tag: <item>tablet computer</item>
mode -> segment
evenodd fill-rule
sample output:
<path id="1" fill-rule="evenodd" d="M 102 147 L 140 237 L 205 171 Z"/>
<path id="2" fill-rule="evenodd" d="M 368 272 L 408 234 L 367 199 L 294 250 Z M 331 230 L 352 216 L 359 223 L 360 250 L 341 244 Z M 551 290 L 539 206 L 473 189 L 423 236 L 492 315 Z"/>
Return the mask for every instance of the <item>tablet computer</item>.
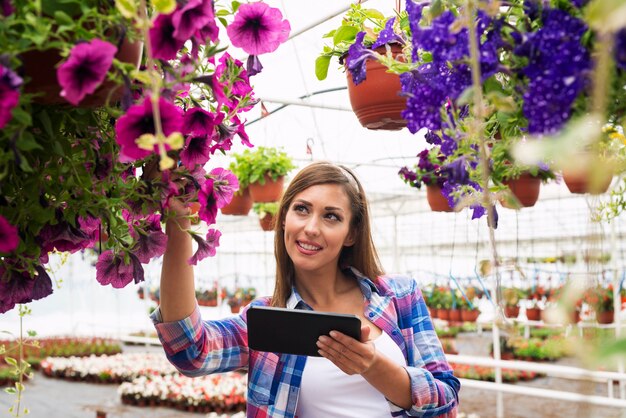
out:
<path id="1" fill-rule="evenodd" d="M 247 312 L 248 344 L 250 349 L 261 351 L 320 357 L 316 343 L 321 335 L 329 335 L 330 331 L 337 330 L 360 341 L 361 320 L 355 315 L 321 312 L 259 306 L 251 306 Z"/>

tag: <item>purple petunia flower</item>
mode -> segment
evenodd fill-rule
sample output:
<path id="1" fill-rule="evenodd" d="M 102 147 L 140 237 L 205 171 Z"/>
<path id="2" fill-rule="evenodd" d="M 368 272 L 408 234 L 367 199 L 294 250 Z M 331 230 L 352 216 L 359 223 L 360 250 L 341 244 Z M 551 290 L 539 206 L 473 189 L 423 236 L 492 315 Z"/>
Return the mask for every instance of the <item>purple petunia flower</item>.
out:
<path id="1" fill-rule="evenodd" d="M 162 232 L 160 225 L 158 230 L 143 231 L 139 232 L 139 236 L 135 245 L 132 250 L 133 253 L 141 263 L 148 263 L 152 258 L 161 256 L 165 252 L 167 241 L 167 235 Z"/>
<path id="2" fill-rule="evenodd" d="M 51 280 L 48 274 L 42 266 L 35 267 L 35 276 L 31 277 L 28 272 L 8 271 L 0 265 L 0 294 L 2 297 L 0 300 L 0 313 L 4 313 L 14 308 L 16 304 L 27 303 L 32 301 L 41 299 L 51 294 L 53 291 Z"/>
<path id="3" fill-rule="evenodd" d="M 173 34 L 174 37 L 184 42 L 191 38 L 197 31 L 202 29 L 211 22 L 214 22 L 215 19 L 212 2 L 211 0 L 190 0 L 181 8 L 177 8 L 172 15 L 172 23 L 175 28 Z"/>
<path id="4" fill-rule="evenodd" d="M 116 140 L 121 147 L 120 156 L 120 162 L 129 162 L 147 157 L 152 152 L 138 147 L 135 141 L 143 134 L 155 134 L 154 123 L 151 98 L 147 97 L 142 104 L 135 105 L 128 110 L 125 115 L 119 118 L 116 124 Z M 159 108 L 163 133 L 166 137 L 175 132 L 180 132 L 183 125 L 183 119 L 182 110 L 177 106 L 159 97 Z M 153 152 L 158 152 L 156 144 Z M 165 145 L 169 150 L 169 145 Z"/>
<path id="5" fill-rule="evenodd" d="M 216 151 L 211 147 L 212 139 L 206 135 L 191 135 L 186 138 L 184 149 L 180 152 L 180 158 L 183 165 L 188 168 L 192 169 L 197 166 L 201 166 L 208 162 L 211 155 Z"/>
<path id="6" fill-rule="evenodd" d="M 11 1 L 11 0 L 0 0 L 0 12 L 3 16 L 7 17 L 14 13 L 14 8 Z"/>
<path id="7" fill-rule="evenodd" d="M 214 229 L 209 229 L 205 239 L 202 238 L 192 233 L 192 237 L 196 242 L 198 246 L 197 251 L 193 255 L 187 262 L 191 265 L 197 265 L 197 263 L 207 257 L 211 257 L 215 256 L 217 247 L 219 246 L 219 240 L 221 236 L 221 231 Z"/>
<path id="8" fill-rule="evenodd" d="M 189 109 L 188 109 L 184 116 L 182 131 L 183 135 L 192 135 L 199 136 L 204 135 L 211 138 L 215 132 L 217 126 L 224 120 L 224 114 L 220 112 L 215 113 L 211 113 L 199 107 L 194 107 Z"/>
<path id="9" fill-rule="evenodd" d="M 441 168 L 443 172 L 445 172 L 448 178 L 455 183 L 460 184 L 467 184 L 469 180 L 469 173 L 467 169 L 467 157 L 461 156 L 450 163 Z"/>
<path id="10" fill-rule="evenodd" d="M 374 52 L 370 49 L 364 46 L 363 42 L 365 34 L 365 32 L 360 32 L 356 35 L 355 42 L 349 48 L 347 58 L 346 57 L 347 69 L 349 70 L 355 85 L 358 85 L 366 79 L 366 65 L 367 59 L 375 57 Z"/>
<path id="11" fill-rule="evenodd" d="M 8 253 L 16 249 L 19 243 L 18 229 L 7 221 L 4 217 L 0 215 L 0 252 L 4 253 Z"/>
<path id="12" fill-rule="evenodd" d="M 198 198 L 200 205 L 200 209 L 198 215 L 200 219 L 204 221 L 209 225 L 214 224 L 216 220 L 217 212 L 218 208 L 216 202 L 216 198 L 214 190 L 214 180 L 209 177 L 198 192 Z"/>
<path id="13" fill-rule="evenodd" d="M 60 95 L 74 105 L 78 105 L 81 100 L 87 95 L 93 93 L 103 82 L 117 52 L 117 47 L 107 42 L 98 39 L 94 39 L 90 42 L 83 42 L 78 44 L 73 47 L 68 58 L 57 70 L 57 78 L 59 83 L 62 88 Z"/>
<path id="14" fill-rule="evenodd" d="M 12 118 L 12 110 L 19 102 L 19 88 L 22 83 L 22 79 L 16 74 L 8 68 L 0 64 L 0 129 L 4 127 Z"/>
<path id="15" fill-rule="evenodd" d="M 614 56 L 615 62 L 617 67 L 623 70 L 626 70 L 626 28 L 622 28 L 621 30 L 617 32 L 615 40 L 614 49 Z"/>
<path id="16" fill-rule="evenodd" d="M 184 45 L 185 40 L 178 39 L 174 35 L 175 28 L 173 21 L 173 15 L 171 14 L 167 15 L 161 14 L 156 19 L 153 26 L 149 29 L 149 35 L 152 47 L 153 57 L 157 59 L 170 60 L 176 58 L 177 53 Z"/>
<path id="17" fill-rule="evenodd" d="M 247 60 L 246 63 L 246 69 L 249 76 L 250 77 L 260 73 L 262 71 L 263 67 L 257 55 L 249 55 Z"/>
<path id="18" fill-rule="evenodd" d="M 233 45 L 242 49 L 247 53 L 253 55 L 258 55 L 275 51 L 278 47 L 288 39 L 290 30 L 290 25 L 288 21 L 283 19 L 281 11 L 262 2 L 253 2 L 255 3 L 242 4 L 238 9 L 233 21 L 227 28 L 227 33 Z"/>
<path id="19" fill-rule="evenodd" d="M 394 43 L 399 43 L 404 44 L 404 40 L 395 32 L 393 27 L 396 19 L 394 16 L 393 18 L 389 19 L 385 25 L 385 27 L 379 34 L 378 38 L 370 48 L 374 49 L 384 45 Z"/>
<path id="20" fill-rule="evenodd" d="M 237 177 L 230 171 L 220 167 L 212 169 L 209 174 L 213 180 L 213 186 L 216 205 L 219 208 L 223 208 L 231 202 L 233 195 L 239 188 L 239 183 Z"/>
<path id="21" fill-rule="evenodd" d="M 129 284 L 133 280 L 134 272 L 133 262 L 127 265 L 125 265 L 123 256 L 116 255 L 110 250 L 104 252 L 100 255 L 96 264 L 96 280 L 103 286 L 111 284 L 115 288 L 122 288 Z"/>
<path id="22" fill-rule="evenodd" d="M 37 238 L 42 253 L 48 253 L 55 250 L 62 252 L 68 252 L 73 253 L 86 248 L 92 244 L 93 240 L 89 235 L 65 221 L 62 221 L 54 225 L 46 224 L 41 230 Z"/>
<path id="23" fill-rule="evenodd" d="M 36 275 L 33 280 L 34 280 L 31 296 L 32 300 L 39 300 L 44 298 L 48 296 L 53 293 L 53 288 L 51 279 L 43 266 L 36 266 Z"/>

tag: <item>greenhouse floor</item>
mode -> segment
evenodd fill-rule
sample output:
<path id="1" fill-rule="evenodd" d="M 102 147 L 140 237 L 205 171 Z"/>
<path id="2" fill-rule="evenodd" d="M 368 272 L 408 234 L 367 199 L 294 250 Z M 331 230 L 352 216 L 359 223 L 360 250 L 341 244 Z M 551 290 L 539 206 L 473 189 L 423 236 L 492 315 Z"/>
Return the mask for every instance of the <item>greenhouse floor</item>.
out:
<path id="1" fill-rule="evenodd" d="M 32 417 L 66 418 L 86 418 L 96 417 L 96 411 L 100 410 L 106 413 L 107 418 L 144 418 L 205 417 L 207 414 L 183 412 L 168 408 L 144 408 L 122 405 L 117 390 L 117 385 L 103 385 L 71 382 L 58 379 L 50 379 L 38 372 L 32 382 L 27 382 L 23 401 L 23 405 L 30 409 Z M 626 418 L 626 411 L 607 407 L 591 407 L 587 409 L 576 403 L 542 399 L 525 396 L 504 394 L 505 418 Z M 461 412 L 468 416 L 483 418 L 496 418 L 496 392 L 465 388 L 461 392 Z M 462 354 L 487 356 L 490 340 L 490 333 L 485 333 L 481 336 L 471 333 L 457 336 L 457 347 Z M 544 377 L 530 382 L 518 383 L 536 387 L 570 391 L 582 390 L 582 382 L 554 378 Z M 7 416 L 7 411 L 15 397 L 3 393 L 0 397 L 0 416 Z M 144 347 L 132 346 L 124 347 L 124 351 L 159 351 L 160 347 Z M 603 384 L 592 388 L 598 394 L 603 394 L 606 388 Z M 555 363 L 572 365 L 572 359 L 567 359 Z"/>

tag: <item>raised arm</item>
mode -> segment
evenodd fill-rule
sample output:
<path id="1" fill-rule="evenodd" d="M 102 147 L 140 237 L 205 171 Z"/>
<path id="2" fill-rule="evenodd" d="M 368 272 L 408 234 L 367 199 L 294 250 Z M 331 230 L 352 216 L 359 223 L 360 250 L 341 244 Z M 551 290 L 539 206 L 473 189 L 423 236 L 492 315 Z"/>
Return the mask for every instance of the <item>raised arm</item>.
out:
<path id="1" fill-rule="evenodd" d="M 183 206 L 177 199 L 170 199 L 170 211 L 176 215 L 168 219 L 166 225 L 166 232 L 168 239 L 165 253 L 163 257 L 160 285 L 160 309 L 163 322 L 172 322 L 186 318 L 193 312 L 196 306 L 194 276 L 193 267 L 187 263 L 192 254 L 192 240 L 186 230 L 190 228 L 190 221 L 188 217 L 189 210 Z"/>

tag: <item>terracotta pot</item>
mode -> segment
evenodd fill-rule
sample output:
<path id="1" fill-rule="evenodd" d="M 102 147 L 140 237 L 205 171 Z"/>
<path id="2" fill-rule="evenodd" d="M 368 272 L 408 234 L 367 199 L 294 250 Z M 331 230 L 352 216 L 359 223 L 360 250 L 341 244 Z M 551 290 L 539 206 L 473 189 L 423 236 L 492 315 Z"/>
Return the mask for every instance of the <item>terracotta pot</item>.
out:
<path id="1" fill-rule="evenodd" d="M 450 309 L 449 320 L 455 322 L 461 322 L 462 318 L 461 317 L 461 310 L 459 309 Z"/>
<path id="2" fill-rule="evenodd" d="M 511 192 L 519 201 L 523 207 L 530 207 L 534 206 L 538 199 L 540 190 L 541 180 L 537 177 L 533 177 L 528 173 L 524 173 L 519 178 L 510 180 L 503 182 L 509 188 Z M 504 202 L 502 206 L 508 207 Z"/>
<path id="3" fill-rule="evenodd" d="M 388 68 L 373 59 L 366 59 L 366 79 L 358 85 L 354 85 L 350 72 L 346 71 L 348 83 L 348 92 L 352 108 L 362 126 L 372 130 L 399 130 L 405 127 L 407 123 L 400 114 L 406 107 L 406 98 L 398 95 L 401 91 L 401 85 L 399 75 L 386 72 Z M 399 45 L 392 45 L 391 50 L 395 56 L 403 51 Z M 386 54 L 386 48 L 382 47 L 375 50 L 382 54 Z"/>
<path id="4" fill-rule="evenodd" d="M 452 212 L 453 210 L 448 203 L 447 199 L 443 195 L 439 186 L 433 185 L 427 185 L 426 188 L 427 196 L 427 200 L 430 207 L 432 211 L 441 212 Z"/>
<path id="5" fill-rule="evenodd" d="M 570 319 L 573 324 L 578 324 L 576 323 L 580 322 L 580 312 L 576 310 L 576 311 L 571 312 L 571 314 Z"/>
<path id="6" fill-rule="evenodd" d="M 264 175 L 265 183 L 262 185 L 257 182 L 249 184 L 249 189 L 251 197 L 254 202 L 264 202 L 262 203 L 279 201 L 283 192 L 284 176 L 278 177 L 275 182 L 269 175 Z"/>
<path id="7" fill-rule="evenodd" d="M 247 188 L 243 190 L 242 194 L 234 194 L 232 199 L 230 203 L 226 206 L 220 209 L 222 214 L 227 215 L 247 215 L 252 207 L 253 203 L 250 193 L 249 189 Z"/>
<path id="8" fill-rule="evenodd" d="M 614 311 L 605 311 L 603 312 L 596 312 L 596 319 L 599 324 L 610 324 L 614 322 Z"/>
<path id="9" fill-rule="evenodd" d="M 231 305 L 230 307 L 231 313 L 235 314 L 239 313 L 240 309 L 241 309 L 241 305 Z"/>
<path id="10" fill-rule="evenodd" d="M 541 319 L 542 315 L 542 309 L 538 308 L 527 308 L 526 311 L 527 320 L 538 321 Z"/>
<path id="11" fill-rule="evenodd" d="M 265 231 L 272 231 L 274 230 L 275 222 L 275 216 L 270 214 L 266 214 L 264 217 L 259 219 L 259 224 L 260 222 L 261 228 Z"/>
<path id="12" fill-rule="evenodd" d="M 480 310 L 476 309 L 473 310 L 465 309 L 461 311 L 461 317 L 464 322 L 475 322 L 480 314 Z"/>
<path id="13" fill-rule="evenodd" d="M 518 317 L 520 309 L 519 306 L 505 306 L 505 316 L 509 318 L 513 318 L 513 319 Z"/>
<path id="14" fill-rule="evenodd" d="M 433 318 L 438 318 L 438 311 L 440 311 L 436 308 L 429 308 L 430 314 L 432 319 Z"/>
<path id="15" fill-rule="evenodd" d="M 592 180 L 592 175 L 586 167 L 581 169 L 574 170 L 568 169 L 562 171 L 562 176 L 565 183 L 570 192 L 574 194 L 583 194 L 588 193 L 594 195 L 602 194 L 607 191 L 611 183 L 613 176 L 612 171 L 608 171 L 599 173 L 594 173 L 592 174 L 598 177 Z"/>
<path id="16" fill-rule="evenodd" d="M 47 105 L 63 104 L 72 105 L 60 95 L 61 88 L 57 79 L 57 65 L 62 59 L 58 50 L 54 49 L 39 51 L 30 51 L 21 55 L 24 75 L 32 79 L 23 86 L 26 93 L 45 93 L 32 100 L 37 103 Z M 105 105 L 107 100 L 111 103 L 119 101 L 123 94 L 123 86 L 119 85 L 114 82 L 105 79 L 93 94 L 87 96 L 79 103 L 78 107 L 95 107 Z M 133 64 L 138 69 L 143 49 L 143 43 L 139 42 L 132 43 L 125 38 L 117 53 L 114 57 L 123 62 Z"/>
<path id="17" fill-rule="evenodd" d="M 444 309 L 440 308 L 439 310 L 438 308 L 438 315 L 439 319 L 446 320 L 450 320 L 450 309 Z"/>

